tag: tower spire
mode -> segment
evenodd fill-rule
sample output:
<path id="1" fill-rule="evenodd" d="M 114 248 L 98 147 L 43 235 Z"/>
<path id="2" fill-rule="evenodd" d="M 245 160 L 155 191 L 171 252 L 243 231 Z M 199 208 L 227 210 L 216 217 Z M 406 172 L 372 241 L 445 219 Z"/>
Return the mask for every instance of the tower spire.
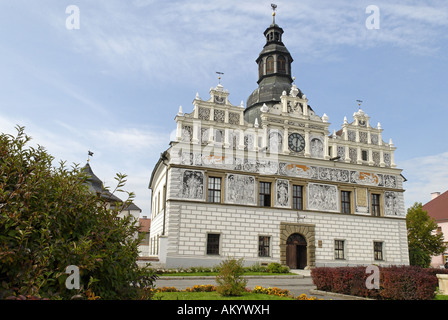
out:
<path id="1" fill-rule="evenodd" d="M 271 7 L 273 11 L 272 15 L 273 17 L 273 23 L 275 26 L 275 21 L 276 11 L 275 13 L 277 6 L 277 5 L 272 3 L 271 6 Z"/>

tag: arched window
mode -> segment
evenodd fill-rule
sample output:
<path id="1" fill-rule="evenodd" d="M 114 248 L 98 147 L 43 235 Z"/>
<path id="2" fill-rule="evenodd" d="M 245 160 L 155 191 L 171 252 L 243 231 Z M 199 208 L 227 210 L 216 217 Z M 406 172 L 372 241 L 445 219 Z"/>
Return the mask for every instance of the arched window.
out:
<path id="1" fill-rule="evenodd" d="M 285 57 L 281 56 L 279 56 L 277 60 L 277 72 L 282 73 L 286 73 L 286 61 Z"/>
<path id="2" fill-rule="evenodd" d="M 274 58 L 271 56 L 269 56 L 266 61 L 266 74 L 274 73 Z"/>

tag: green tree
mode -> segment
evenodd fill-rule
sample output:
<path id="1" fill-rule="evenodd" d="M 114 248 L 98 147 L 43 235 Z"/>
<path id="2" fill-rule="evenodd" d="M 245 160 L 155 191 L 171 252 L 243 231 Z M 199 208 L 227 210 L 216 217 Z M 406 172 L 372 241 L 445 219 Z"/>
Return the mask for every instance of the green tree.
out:
<path id="1" fill-rule="evenodd" d="M 17 127 L 18 135 L 0 134 L 0 298 L 12 295 L 36 296 L 43 298 L 69 299 L 75 295 L 82 298 L 123 299 L 149 298 L 155 277 L 149 268 L 139 268 L 137 264 L 139 237 L 136 237 L 138 226 L 130 215 L 119 220 L 117 216 L 124 206 L 131 204 L 134 194 L 127 192 L 129 199 L 112 207 L 101 195 L 90 192 L 86 183 L 88 176 L 77 164 L 68 169 L 62 161 L 58 167 L 52 167 L 53 157 L 41 146 L 34 148 L 27 145 L 31 138 L 25 134 L 23 127 Z M 65 284 L 68 275 L 64 272 L 69 265 L 79 266 L 81 289 L 68 290 Z M 117 174 L 117 191 L 123 187 L 126 181 L 126 175 Z"/>
<path id="2" fill-rule="evenodd" d="M 416 203 L 408 209 L 406 220 L 408 235 L 408 240 L 410 260 L 410 265 L 417 265 L 423 267 L 429 267 L 431 259 L 431 256 L 435 256 L 443 253 L 446 248 L 443 242 L 443 234 L 434 232 L 437 228 L 436 222 L 423 209 L 422 203 Z"/>

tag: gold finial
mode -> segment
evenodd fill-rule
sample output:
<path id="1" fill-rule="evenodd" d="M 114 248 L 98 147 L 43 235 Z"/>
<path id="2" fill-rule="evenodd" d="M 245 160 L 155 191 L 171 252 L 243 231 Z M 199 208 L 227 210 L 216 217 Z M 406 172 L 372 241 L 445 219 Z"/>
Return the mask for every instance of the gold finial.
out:
<path id="1" fill-rule="evenodd" d="M 218 75 L 219 84 L 221 84 L 221 75 L 225 74 L 222 72 L 216 72 L 219 76 Z"/>
<path id="2" fill-rule="evenodd" d="M 275 15 L 276 15 L 275 11 L 277 7 L 277 5 L 272 3 L 271 5 L 273 12 L 272 14 L 273 18 L 273 24 L 275 24 Z"/>
<path id="3" fill-rule="evenodd" d="M 358 103 L 359 109 L 363 101 L 361 100 L 356 100 Z"/>

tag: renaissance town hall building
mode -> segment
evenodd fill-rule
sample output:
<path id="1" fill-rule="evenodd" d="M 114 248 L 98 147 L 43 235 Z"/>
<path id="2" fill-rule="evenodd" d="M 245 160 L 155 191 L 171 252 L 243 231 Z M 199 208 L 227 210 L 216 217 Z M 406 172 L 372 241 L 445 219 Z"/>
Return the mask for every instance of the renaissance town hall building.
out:
<path id="1" fill-rule="evenodd" d="M 320 115 L 308 105 L 308 99 L 294 83 L 291 73 L 292 57 L 282 41 L 283 31 L 274 21 L 264 32 L 266 43 L 256 61 L 259 73 L 258 86 L 248 97 L 246 107 L 229 103 L 229 92 L 220 84 L 210 89 L 210 98 L 202 99 L 197 95 L 193 102 L 193 110 L 189 113 L 178 112 L 175 116 L 177 127 L 176 136 L 153 169 L 149 187 L 152 191 L 152 203 L 150 253 L 168 268 L 198 266 L 212 266 L 229 256 L 244 259 L 246 265 L 278 262 L 291 268 L 303 269 L 318 266 L 365 265 L 398 265 L 409 264 L 403 188 L 404 178 L 394 162 L 395 145 L 383 141 L 381 124 L 372 127 L 368 115 L 358 108 L 349 121 L 345 118 L 340 131 L 330 133 L 327 114 Z"/>

